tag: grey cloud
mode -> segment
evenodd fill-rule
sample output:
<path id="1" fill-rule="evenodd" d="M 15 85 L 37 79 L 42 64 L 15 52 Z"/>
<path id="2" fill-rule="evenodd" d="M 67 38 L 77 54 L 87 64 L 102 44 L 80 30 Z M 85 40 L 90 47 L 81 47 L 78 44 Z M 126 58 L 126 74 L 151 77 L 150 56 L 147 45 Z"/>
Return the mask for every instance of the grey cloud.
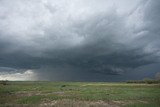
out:
<path id="1" fill-rule="evenodd" d="M 150 0 L 144 1 L 140 0 L 135 2 L 135 7 L 124 6 L 129 9 L 126 11 L 120 2 L 101 0 L 103 1 L 96 1 L 89 3 L 89 0 L 85 1 L 63 1 L 65 0 L 57 1 L 52 1 L 48 0 L 36 1 L 26 0 L 22 1 L 18 0 L 12 1 L 2 0 L 0 6 L 0 67 L 7 67 L 19 70 L 19 72 L 24 71 L 21 69 L 31 69 L 38 74 L 40 79 L 55 80 L 62 80 L 99 81 L 110 81 L 115 80 L 117 81 L 129 79 L 130 74 L 138 74 L 135 70 L 141 67 L 159 63 L 160 50 L 159 45 L 160 47 L 159 28 L 160 30 L 159 19 L 160 16 L 159 11 L 160 4 L 158 0 Z M 6 70 L 5 72 L 10 72 Z"/>

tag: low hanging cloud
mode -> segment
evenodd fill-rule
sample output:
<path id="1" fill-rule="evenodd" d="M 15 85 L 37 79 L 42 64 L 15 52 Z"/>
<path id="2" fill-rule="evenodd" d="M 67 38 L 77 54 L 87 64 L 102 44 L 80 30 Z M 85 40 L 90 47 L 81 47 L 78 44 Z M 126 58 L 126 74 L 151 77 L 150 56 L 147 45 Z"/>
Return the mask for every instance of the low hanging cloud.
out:
<path id="1" fill-rule="evenodd" d="M 132 1 L 122 0 L 118 1 L 114 0 L 66 0 L 33 0 L 16 0 L 12 1 L 6 0 L 1 0 L 0 3 L 0 68 L 7 67 L 19 71 L 22 69 L 29 70 L 33 70 L 38 76 L 37 80 L 73 80 L 88 81 L 123 80 L 128 79 L 128 75 L 133 73 L 138 74 L 133 70 L 153 64 L 159 64 L 160 58 L 160 27 L 159 22 L 160 16 L 159 12 L 160 4 L 159 0 L 138 0 Z M 25 71 L 21 73 L 19 74 L 25 76 Z M 1 75 L 1 78 L 6 76 Z M 4 71 L 7 73 L 10 71 Z M 18 76 L 14 77 L 18 79 Z M 0 72 L 2 72 L 1 68 Z"/>

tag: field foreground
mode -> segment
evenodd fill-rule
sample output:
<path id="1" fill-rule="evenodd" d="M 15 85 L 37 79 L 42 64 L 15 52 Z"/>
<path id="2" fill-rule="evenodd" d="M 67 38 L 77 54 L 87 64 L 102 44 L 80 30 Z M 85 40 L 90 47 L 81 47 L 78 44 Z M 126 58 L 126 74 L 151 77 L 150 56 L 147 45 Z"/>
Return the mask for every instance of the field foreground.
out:
<path id="1" fill-rule="evenodd" d="M 138 84 L 116 83 L 94 82 L 10 82 L 6 84 L 0 84 L 0 107 L 160 107 L 160 84 Z"/>

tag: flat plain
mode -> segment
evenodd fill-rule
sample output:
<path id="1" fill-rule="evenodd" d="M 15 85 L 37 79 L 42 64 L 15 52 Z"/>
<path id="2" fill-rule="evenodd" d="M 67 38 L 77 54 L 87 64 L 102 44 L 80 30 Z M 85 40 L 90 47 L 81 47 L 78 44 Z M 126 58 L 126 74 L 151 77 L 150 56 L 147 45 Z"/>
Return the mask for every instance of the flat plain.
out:
<path id="1" fill-rule="evenodd" d="M 43 81 L 39 82 L 35 81 L 27 82 L 20 82 L 16 81 L 12 82 L 9 81 L 7 84 L 0 84 L 0 107 L 160 107 L 160 84 L 137 84 L 131 83 L 133 84 L 127 83 L 118 83 L 98 82 L 45 82 Z"/>

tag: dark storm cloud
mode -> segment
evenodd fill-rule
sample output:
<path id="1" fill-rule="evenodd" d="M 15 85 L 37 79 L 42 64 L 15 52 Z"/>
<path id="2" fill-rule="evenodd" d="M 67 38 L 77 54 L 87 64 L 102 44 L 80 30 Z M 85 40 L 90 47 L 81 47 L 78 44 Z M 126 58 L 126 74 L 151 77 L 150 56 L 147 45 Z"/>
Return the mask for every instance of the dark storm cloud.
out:
<path id="1" fill-rule="evenodd" d="M 3 69 L 11 68 L 28 75 L 33 73 L 34 71 L 40 80 L 61 80 L 90 81 L 117 81 L 129 79 L 131 74 L 133 79 L 137 77 L 138 72 L 134 71 L 140 69 L 144 72 L 144 76 L 146 76 L 144 70 L 149 65 L 159 63 L 160 59 L 160 31 L 159 33 L 160 27 L 159 22 L 160 16 L 159 12 L 160 2 L 157 0 L 140 0 L 129 2 L 125 0 L 117 1 L 103 0 L 99 1 L 95 0 L 90 1 L 80 0 L 73 1 L 57 0 L 53 1 L 49 0 L 34 1 L 30 0 L 23 0 L 25 1 L 17 0 L 13 1 L 5 0 L 1 0 L 0 7 L 0 68 L 1 66 L 0 72 L 11 72 Z M 31 69 L 33 71 L 28 73 L 27 69 Z M 129 6 L 131 2 L 134 5 Z"/>

